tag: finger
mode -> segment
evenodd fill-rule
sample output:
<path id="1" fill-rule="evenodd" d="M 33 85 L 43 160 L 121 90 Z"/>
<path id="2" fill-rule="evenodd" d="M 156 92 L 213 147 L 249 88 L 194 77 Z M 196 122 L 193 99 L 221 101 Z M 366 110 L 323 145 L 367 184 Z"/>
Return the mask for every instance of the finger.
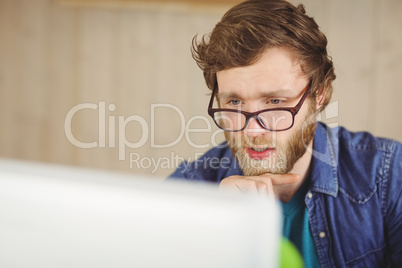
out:
<path id="1" fill-rule="evenodd" d="M 257 181 L 255 181 L 255 185 L 257 186 L 257 192 L 260 194 L 266 195 L 270 201 L 274 201 L 275 199 L 275 195 L 271 179 L 269 177 L 265 182 Z"/>
<path id="2" fill-rule="evenodd" d="M 274 191 L 272 181 L 270 178 L 265 184 L 267 185 L 267 191 L 270 196 L 274 196 Z"/>
<path id="3" fill-rule="evenodd" d="M 292 184 L 298 182 L 300 179 L 300 175 L 298 174 L 289 173 L 287 174 L 272 174 L 269 173 L 258 176 L 262 179 L 260 180 L 267 180 L 268 177 L 272 183 L 272 185 L 279 185 Z"/>
<path id="4" fill-rule="evenodd" d="M 243 192 L 256 193 L 268 194 L 268 186 L 265 181 L 261 181 L 252 179 L 249 177 L 238 176 L 240 177 L 235 176 L 231 176 L 222 180 L 219 186 L 220 189 L 227 189 L 239 191 Z"/>
<path id="5" fill-rule="evenodd" d="M 268 180 L 268 182 L 266 184 L 268 188 L 268 197 L 271 202 L 274 202 L 275 200 L 275 196 L 273 188 L 272 180 Z"/>
<path id="6" fill-rule="evenodd" d="M 291 184 L 296 182 L 300 180 L 300 175 L 291 173 L 285 174 L 275 174 L 267 173 L 259 176 L 237 176 L 236 179 L 244 179 L 249 180 L 260 181 L 265 183 L 268 179 L 271 179 L 273 185 Z"/>
<path id="7" fill-rule="evenodd" d="M 260 181 L 254 181 L 255 186 L 256 184 L 257 192 L 260 194 L 266 194 L 264 195 L 268 194 L 269 190 L 269 186 L 265 183 Z"/>
<path id="8" fill-rule="evenodd" d="M 239 191 L 243 192 L 252 191 L 251 187 L 252 189 L 253 187 L 255 191 L 256 189 L 255 184 L 250 182 L 252 181 L 242 178 L 233 177 L 229 177 L 222 180 L 219 186 L 220 189 L 227 189 Z"/>

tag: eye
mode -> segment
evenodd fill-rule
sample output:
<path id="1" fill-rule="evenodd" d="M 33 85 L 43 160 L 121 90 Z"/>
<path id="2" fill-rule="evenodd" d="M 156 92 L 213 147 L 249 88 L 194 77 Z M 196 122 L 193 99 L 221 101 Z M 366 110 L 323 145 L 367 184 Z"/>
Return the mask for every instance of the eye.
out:
<path id="1" fill-rule="evenodd" d="M 232 105 L 237 106 L 241 104 L 241 101 L 239 100 L 231 100 L 228 102 Z"/>
<path id="2" fill-rule="evenodd" d="M 280 104 L 282 101 L 279 99 L 272 99 L 268 101 L 268 103 L 276 105 L 276 104 Z"/>

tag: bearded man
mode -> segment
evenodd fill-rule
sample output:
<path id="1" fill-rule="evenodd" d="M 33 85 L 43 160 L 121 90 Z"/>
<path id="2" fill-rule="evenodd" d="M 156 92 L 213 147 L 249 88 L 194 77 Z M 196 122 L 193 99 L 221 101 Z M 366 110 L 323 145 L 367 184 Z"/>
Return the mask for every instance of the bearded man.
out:
<path id="1" fill-rule="evenodd" d="M 324 124 L 316 121 L 316 115 L 328 105 L 332 92 L 332 83 L 335 78 L 333 63 L 327 52 L 327 39 L 313 19 L 307 15 L 302 5 L 296 7 L 284 0 L 251 0 L 239 4 L 228 11 L 210 34 L 198 40 L 193 38 L 193 57 L 203 71 L 206 83 L 212 91 L 208 112 L 218 127 L 225 131 L 226 142 L 210 150 L 194 163 L 182 163 L 170 177 L 189 180 L 218 183 L 221 189 L 232 189 L 244 192 L 258 192 L 273 195 L 283 204 L 283 235 L 294 243 L 303 257 L 306 267 L 402 267 L 402 167 L 401 144 L 395 141 L 377 138 L 367 133 L 352 133 L 343 128 L 331 129 Z M 220 165 L 215 165 L 218 158 Z"/>

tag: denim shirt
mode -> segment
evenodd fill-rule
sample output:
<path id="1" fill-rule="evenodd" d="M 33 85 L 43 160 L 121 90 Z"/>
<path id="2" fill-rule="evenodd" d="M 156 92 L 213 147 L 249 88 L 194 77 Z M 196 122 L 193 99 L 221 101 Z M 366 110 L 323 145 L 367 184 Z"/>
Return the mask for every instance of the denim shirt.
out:
<path id="1" fill-rule="evenodd" d="M 402 147 L 400 143 L 389 139 L 377 138 L 366 132 L 352 133 L 341 127 L 332 129 L 328 128 L 325 124 L 318 123 L 313 144 L 313 149 L 308 149 L 313 155 L 311 165 L 311 182 L 304 200 L 307 208 L 311 230 L 320 262 L 322 267 L 402 267 Z M 191 163 L 183 162 L 169 178 L 179 178 L 193 181 L 218 183 L 223 179 L 232 175 L 243 175 L 227 144 L 223 143 L 207 152 L 197 160 Z"/>

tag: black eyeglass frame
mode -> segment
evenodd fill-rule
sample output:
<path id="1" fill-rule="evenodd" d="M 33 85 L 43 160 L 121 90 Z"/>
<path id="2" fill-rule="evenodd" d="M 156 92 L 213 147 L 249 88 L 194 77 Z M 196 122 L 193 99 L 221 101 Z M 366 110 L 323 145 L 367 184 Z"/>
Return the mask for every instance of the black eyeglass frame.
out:
<path id="1" fill-rule="evenodd" d="M 244 111 L 232 109 L 226 109 L 224 108 L 220 109 L 216 109 L 212 108 L 214 98 L 218 87 L 216 82 L 209 102 L 208 113 L 212 118 L 216 125 L 221 129 L 225 131 L 232 132 L 238 132 L 243 130 L 247 127 L 248 123 L 251 118 L 255 118 L 260 125 L 262 127 L 267 130 L 275 132 L 286 131 L 293 127 L 294 123 L 294 119 L 297 114 L 302 106 L 310 91 L 312 82 L 311 82 L 302 90 L 305 91 L 297 105 L 293 107 L 282 107 L 266 109 L 258 111 L 252 113 Z M 271 111 L 280 111 L 278 110 L 285 111 L 289 111 L 292 115 L 292 125 L 287 128 L 279 130 L 271 129 L 267 128 L 259 117 L 260 113 Z M 217 112 L 232 112 L 239 113 L 243 114 L 246 118 L 245 124 L 241 129 L 237 130 L 228 130 L 221 127 L 218 124 L 215 120 L 214 115 Z"/>

